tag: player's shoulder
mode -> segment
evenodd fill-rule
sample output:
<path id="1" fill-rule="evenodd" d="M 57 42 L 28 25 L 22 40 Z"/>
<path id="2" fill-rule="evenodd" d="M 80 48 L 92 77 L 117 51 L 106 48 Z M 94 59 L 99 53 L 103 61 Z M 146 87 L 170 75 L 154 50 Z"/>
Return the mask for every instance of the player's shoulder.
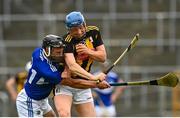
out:
<path id="1" fill-rule="evenodd" d="M 73 37 L 68 33 L 64 35 L 63 38 L 65 43 L 67 43 L 71 42 L 71 41 Z"/>
<path id="2" fill-rule="evenodd" d="M 33 55 L 38 55 L 40 52 L 41 48 L 39 47 L 37 48 L 35 48 L 32 54 Z"/>
<path id="3" fill-rule="evenodd" d="M 99 28 L 96 26 L 87 26 L 87 32 L 92 31 L 99 31 Z"/>
<path id="4" fill-rule="evenodd" d="M 38 59 L 44 60 L 44 58 L 42 52 L 42 48 L 38 47 L 40 48 L 37 48 L 33 51 L 32 56 L 33 60 L 40 60 Z"/>

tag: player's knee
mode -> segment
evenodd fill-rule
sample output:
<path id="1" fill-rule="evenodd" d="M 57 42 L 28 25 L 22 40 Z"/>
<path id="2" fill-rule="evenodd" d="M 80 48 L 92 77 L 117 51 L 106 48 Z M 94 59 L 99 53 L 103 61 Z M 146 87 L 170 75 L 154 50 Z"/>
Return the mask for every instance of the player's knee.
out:
<path id="1" fill-rule="evenodd" d="M 58 115 L 61 117 L 70 117 L 70 111 L 68 111 L 64 109 L 57 109 Z"/>

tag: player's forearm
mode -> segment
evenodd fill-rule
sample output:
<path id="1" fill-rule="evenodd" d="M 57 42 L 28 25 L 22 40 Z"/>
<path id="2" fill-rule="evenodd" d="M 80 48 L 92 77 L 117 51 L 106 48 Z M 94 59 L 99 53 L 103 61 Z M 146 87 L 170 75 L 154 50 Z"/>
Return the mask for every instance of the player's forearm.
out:
<path id="1" fill-rule="evenodd" d="M 69 79 L 71 78 L 65 78 L 67 79 L 63 79 L 61 83 L 63 85 L 69 86 L 75 88 L 83 89 L 92 88 L 96 88 L 97 87 L 96 84 L 97 86 L 96 82 L 92 81 L 85 80 L 79 79 L 71 79 L 73 78 Z"/>
<path id="2" fill-rule="evenodd" d="M 115 100 L 114 103 L 118 97 L 122 94 L 125 88 L 126 87 L 119 87 L 115 88 L 115 90 L 112 96 L 113 96 Z M 122 82 L 124 81 L 120 79 L 118 82 Z"/>
<path id="3" fill-rule="evenodd" d="M 13 100 L 16 98 L 17 94 L 17 93 L 14 87 L 15 85 L 15 79 L 16 78 L 12 77 L 6 82 L 6 88 L 10 95 Z"/>
<path id="4" fill-rule="evenodd" d="M 98 51 L 90 50 L 89 52 L 89 56 L 93 59 L 100 62 L 105 62 L 106 58 L 106 53 L 103 51 Z"/>
<path id="5" fill-rule="evenodd" d="M 7 86 L 7 91 L 8 91 L 12 100 L 15 101 L 17 96 L 18 95 L 16 91 L 13 87 L 14 86 L 9 86 L 8 88 Z"/>
<path id="6" fill-rule="evenodd" d="M 72 84 L 72 87 L 82 89 L 93 88 L 97 87 L 96 84 L 96 82 L 92 81 L 85 80 L 79 79 L 75 79 L 73 80 L 74 82 L 73 83 L 75 84 Z"/>
<path id="7" fill-rule="evenodd" d="M 75 74 L 86 79 L 90 80 L 94 80 L 94 76 L 86 71 L 82 68 L 81 69 L 81 65 L 80 67 L 77 63 L 72 63 L 74 64 L 68 65 L 68 66 L 72 74 Z"/>
<path id="8" fill-rule="evenodd" d="M 67 65 L 69 69 L 72 74 L 75 74 L 86 79 L 91 80 L 95 80 L 96 79 L 95 76 L 94 76 L 90 73 L 89 73 L 85 70 L 78 64 L 76 62 L 73 54 L 71 53 L 65 53 L 65 60 Z"/>
<path id="9" fill-rule="evenodd" d="M 112 101 L 113 103 L 116 102 L 117 98 L 119 98 L 119 97 L 122 93 L 123 92 L 123 88 L 116 88 L 113 94 L 112 95 Z"/>
<path id="10" fill-rule="evenodd" d="M 13 87 L 10 87 L 7 89 L 10 95 L 17 96 L 17 93 Z"/>

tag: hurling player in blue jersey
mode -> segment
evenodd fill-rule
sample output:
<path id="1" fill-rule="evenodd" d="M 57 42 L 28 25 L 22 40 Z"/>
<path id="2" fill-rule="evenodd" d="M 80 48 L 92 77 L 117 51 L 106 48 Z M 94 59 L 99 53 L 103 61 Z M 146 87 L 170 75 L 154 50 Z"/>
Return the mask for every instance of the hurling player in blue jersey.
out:
<path id="1" fill-rule="evenodd" d="M 60 76 L 64 69 L 59 63 L 63 63 L 63 45 L 62 40 L 60 37 L 53 35 L 49 35 L 44 38 L 43 42 L 42 47 L 38 48 L 36 48 L 32 54 L 32 65 L 29 71 L 28 77 L 23 90 L 19 93 L 16 102 L 18 114 L 18 116 L 23 117 L 51 116 L 55 116 L 55 114 L 48 102 L 48 97 L 51 91 L 54 87 L 57 84 L 62 80 L 61 76 Z"/>
<path id="2" fill-rule="evenodd" d="M 102 90 L 94 88 L 94 90 L 93 94 L 95 106 L 96 112 L 97 117 L 115 117 L 116 115 L 116 111 L 115 106 L 114 104 L 119 96 L 120 96 L 124 89 L 124 87 L 119 87 L 113 88 L 115 87 L 110 87 L 110 88 Z M 106 77 L 108 82 L 110 83 L 123 82 L 118 76 L 117 74 L 113 72 L 109 72 Z"/>
<path id="3" fill-rule="evenodd" d="M 114 105 L 116 101 L 120 96 L 125 88 L 126 87 L 112 87 L 102 90 L 94 88 L 93 90 L 93 94 L 95 106 L 96 112 L 97 117 L 114 117 L 116 116 L 116 112 L 115 105 Z M 123 81 L 115 72 L 111 71 L 107 74 L 106 79 L 106 80 L 108 83 L 112 83 L 123 82 Z M 104 64 L 105 67 L 108 63 L 107 60 Z M 95 75 L 99 72 L 97 72 L 93 74 L 95 74 Z"/>
<path id="4" fill-rule="evenodd" d="M 67 81 L 65 81 L 69 79 L 61 79 L 66 77 L 68 75 L 64 74 L 68 72 L 63 72 L 64 70 L 64 62 L 63 51 L 64 47 L 63 40 L 61 37 L 54 35 L 47 35 L 43 40 L 43 42 L 42 47 L 35 49 L 33 53 L 32 54 L 32 65 L 29 71 L 28 77 L 23 90 L 19 93 L 16 102 L 18 114 L 21 117 L 40 117 L 44 116 L 51 117 L 56 116 L 53 110 L 49 104 L 48 101 L 48 97 L 50 93 L 55 86 L 56 85 L 60 83 L 62 84 L 69 85 L 73 86 L 75 84 L 80 84 L 84 81 L 88 81 L 87 80 L 82 80 L 78 83 L 78 78 L 77 80 Z M 88 82 L 88 86 L 93 87 L 97 87 L 95 82 L 92 81 Z M 104 88 L 108 87 L 108 85 L 103 85 L 98 88 Z M 77 81 L 74 84 L 73 81 Z"/>

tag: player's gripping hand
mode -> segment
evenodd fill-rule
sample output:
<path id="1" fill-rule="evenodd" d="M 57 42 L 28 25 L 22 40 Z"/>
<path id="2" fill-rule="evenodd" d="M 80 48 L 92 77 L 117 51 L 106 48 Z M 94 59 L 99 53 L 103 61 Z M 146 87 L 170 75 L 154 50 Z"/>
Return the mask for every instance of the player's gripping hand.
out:
<path id="1" fill-rule="evenodd" d="M 95 76 L 95 80 L 98 82 L 100 82 L 106 79 L 106 74 L 105 74 L 101 72 L 102 73 L 100 73 L 96 75 Z"/>
<path id="2" fill-rule="evenodd" d="M 81 44 L 77 44 L 76 46 L 76 50 L 78 54 L 87 54 L 88 56 L 89 52 L 90 49 L 85 46 L 87 45 Z"/>
<path id="3" fill-rule="evenodd" d="M 108 82 L 104 80 L 104 81 L 101 82 L 97 84 L 97 86 L 99 89 L 103 89 L 110 88 L 111 87 Z"/>

